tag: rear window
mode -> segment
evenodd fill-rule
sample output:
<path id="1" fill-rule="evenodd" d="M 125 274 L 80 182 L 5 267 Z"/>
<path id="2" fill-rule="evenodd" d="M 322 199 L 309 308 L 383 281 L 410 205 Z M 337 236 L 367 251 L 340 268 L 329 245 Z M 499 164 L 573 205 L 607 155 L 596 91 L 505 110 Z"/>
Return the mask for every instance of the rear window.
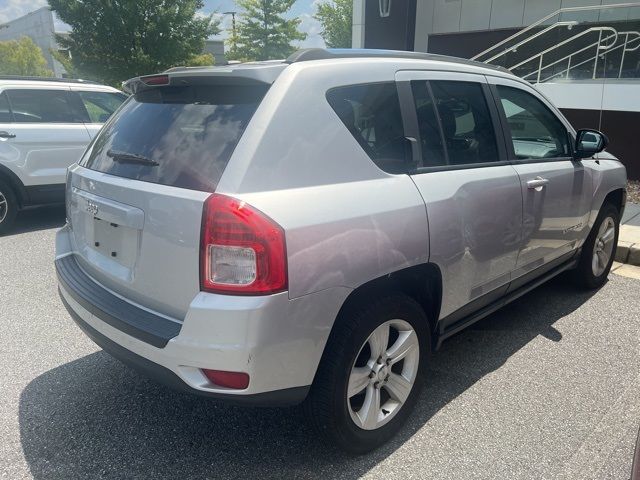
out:
<path id="1" fill-rule="evenodd" d="M 203 191 L 214 191 L 234 149 L 267 90 L 268 86 L 197 85 L 197 86 L 166 87 L 150 89 L 132 96 L 104 127 L 82 163 L 88 168 L 113 175 L 149 182 Z"/>

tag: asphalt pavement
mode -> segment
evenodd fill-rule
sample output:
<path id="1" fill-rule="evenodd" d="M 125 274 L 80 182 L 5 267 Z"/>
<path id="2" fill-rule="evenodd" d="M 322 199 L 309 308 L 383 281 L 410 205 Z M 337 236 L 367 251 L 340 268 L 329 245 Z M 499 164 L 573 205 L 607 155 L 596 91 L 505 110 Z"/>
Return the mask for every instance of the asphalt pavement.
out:
<path id="1" fill-rule="evenodd" d="M 433 357 L 424 391 L 417 408 L 402 433 L 388 445 L 366 456 L 352 457 L 320 442 L 304 421 L 300 409 L 245 409 L 171 391 L 146 379 L 101 352 L 70 320 L 57 295 L 53 262 L 55 229 L 64 221 L 64 211 L 50 208 L 23 213 L 16 233 L 0 239 L 0 478 L 16 479 L 157 478 L 364 479 L 629 479 L 634 442 L 640 425 L 640 281 L 615 275 L 599 292 L 577 291 L 563 275 L 446 342 L 440 352 Z"/>

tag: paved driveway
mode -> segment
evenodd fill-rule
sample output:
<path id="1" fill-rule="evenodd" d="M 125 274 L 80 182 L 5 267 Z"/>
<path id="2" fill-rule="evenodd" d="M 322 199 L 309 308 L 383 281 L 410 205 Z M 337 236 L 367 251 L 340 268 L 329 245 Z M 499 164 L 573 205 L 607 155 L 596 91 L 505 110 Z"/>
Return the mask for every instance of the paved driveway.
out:
<path id="1" fill-rule="evenodd" d="M 54 227 L 63 221 L 64 213 L 54 208 L 29 213 L 21 219 L 20 233 L 0 239 L 0 366 L 0 477 L 49 479 L 112 478 L 293 478 L 540 479 L 544 478 L 599 479 L 628 479 L 633 447 L 640 420 L 640 281 L 612 275 L 608 284 L 595 294 L 576 291 L 563 276 L 542 287 L 447 342 L 431 364 L 428 383 L 416 411 L 403 433 L 385 448 L 363 457 L 348 457 L 317 441 L 304 423 L 299 409 L 243 409 L 173 392 L 149 382 L 100 351 L 71 323 L 57 296 L 52 262 Z"/>

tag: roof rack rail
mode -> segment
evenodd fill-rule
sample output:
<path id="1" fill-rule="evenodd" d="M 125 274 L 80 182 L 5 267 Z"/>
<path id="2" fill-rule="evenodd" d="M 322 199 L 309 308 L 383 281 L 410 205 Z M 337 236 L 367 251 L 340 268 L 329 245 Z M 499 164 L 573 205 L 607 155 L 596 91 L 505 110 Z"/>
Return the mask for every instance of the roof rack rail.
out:
<path id="1" fill-rule="evenodd" d="M 396 58 L 420 60 L 428 60 L 454 63 L 477 66 L 494 70 L 511 73 L 507 68 L 466 59 L 455 57 L 421 52 L 373 49 L 331 49 L 310 48 L 299 50 L 295 52 L 284 61 L 290 64 L 307 61 L 346 58 Z"/>
<path id="2" fill-rule="evenodd" d="M 97 82 L 88 80 L 50 77 L 26 76 L 15 75 L 0 75 L 0 80 L 22 80 L 35 81 L 52 82 L 69 83 L 92 84 L 100 84 Z"/>

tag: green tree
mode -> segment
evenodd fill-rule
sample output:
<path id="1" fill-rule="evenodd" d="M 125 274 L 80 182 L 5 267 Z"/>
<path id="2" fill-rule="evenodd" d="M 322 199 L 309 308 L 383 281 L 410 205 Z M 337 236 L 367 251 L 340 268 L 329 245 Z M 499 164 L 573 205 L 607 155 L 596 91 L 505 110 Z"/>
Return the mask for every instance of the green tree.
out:
<path id="1" fill-rule="evenodd" d="M 350 48 L 352 45 L 352 30 L 353 0 L 334 0 L 317 4 L 317 10 L 314 16 L 322 25 L 322 36 L 326 44 L 330 48 Z"/>
<path id="2" fill-rule="evenodd" d="M 178 66 L 194 67 L 203 66 L 210 66 L 214 65 L 215 61 L 214 56 L 210 53 L 202 53 L 204 54 L 195 55 L 189 59 Z"/>
<path id="3" fill-rule="evenodd" d="M 237 34 L 233 42 L 234 46 L 226 57 L 230 59 L 245 60 L 264 60 L 284 58 L 291 54 L 297 48 L 290 44 L 296 40 L 300 41 L 306 39 L 306 34 L 297 30 L 300 23 L 300 18 L 287 19 L 284 16 L 291 8 L 295 0 L 237 0 L 236 2 L 243 10 L 237 25 Z"/>
<path id="4" fill-rule="evenodd" d="M 28 37 L 23 37 L 18 40 L 4 41 L 0 42 L 0 74 L 7 75 L 48 76 L 53 76 L 52 71 L 47 68 L 47 63 L 40 48 Z"/>
<path id="5" fill-rule="evenodd" d="M 116 85 L 131 77 L 158 72 L 175 65 L 184 65 L 194 57 L 201 54 L 207 37 L 219 33 L 218 22 L 211 16 L 197 15 L 198 10 L 203 7 L 203 0 L 49 0 L 49 4 L 61 20 L 70 25 L 72 30 L 68 38 L 58 37 L 58 43 L 70 50 L 74 73 L 87 78 L 92 78 Z"/>

